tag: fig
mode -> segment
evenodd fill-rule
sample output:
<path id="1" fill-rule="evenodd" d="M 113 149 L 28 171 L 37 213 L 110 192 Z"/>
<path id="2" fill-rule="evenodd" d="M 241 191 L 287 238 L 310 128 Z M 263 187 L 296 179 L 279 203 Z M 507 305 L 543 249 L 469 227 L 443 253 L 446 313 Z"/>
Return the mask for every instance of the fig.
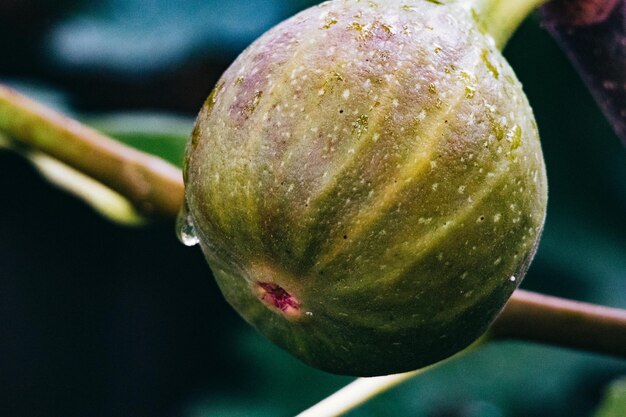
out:
<path id="1" fill-rule="evenodd" d="M 188 237 L 196 235 L 225 299 L 250 323 L 271 340 L 310 365 L 333 373 L 364 376 L 388 374 L 415 369 L 439 361 L 465 348 L 484 333 L 522 279 L 535 252 L 544 221 L 547 198 L 545 169 L 535 119 L 519 82 L 472 9 L 455 1 L 397 0 L 379 1 L 333 0 L 304 11 L 270 30 L 242 53 L 222 77 L 200 111 L 187 151 L 185 164 L 186 202 L 183 226 Z"/>

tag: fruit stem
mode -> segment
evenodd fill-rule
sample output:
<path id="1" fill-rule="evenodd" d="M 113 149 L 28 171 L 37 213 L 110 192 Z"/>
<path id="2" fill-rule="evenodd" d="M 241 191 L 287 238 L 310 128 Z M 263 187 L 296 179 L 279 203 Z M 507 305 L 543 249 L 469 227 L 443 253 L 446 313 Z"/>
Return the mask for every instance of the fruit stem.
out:
<path id="1" fill-rule="evenodd" d="M 469 6 L 474 9 L 484 28 L 494 39 L 497 47 L 502 51 L 508 41 L 524 20 L 537 8 L 549 0 L 466 0 Z"/>
<path id="2" fill-rule="evenodd" d="M 0 131 L 11 139 L 38 150 L 93 178 L 129 199 L 140 212 L 148 216 L 172 218 L 176 216 L 183 200 L 184 190 L 180 169 L 159 158 L 138 151 L 100 133 L 74 120 L 64 116 L 0 84 Z"/>

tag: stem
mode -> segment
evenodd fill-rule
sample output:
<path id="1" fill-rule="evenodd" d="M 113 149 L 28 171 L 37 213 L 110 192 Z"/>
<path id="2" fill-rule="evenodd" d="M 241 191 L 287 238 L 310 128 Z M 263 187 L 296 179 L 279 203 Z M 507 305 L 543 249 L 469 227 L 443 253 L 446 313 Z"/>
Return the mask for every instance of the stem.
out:
<path id="1" fill-rule="evenodd" d="M 491 328 L 492 336 L 498 339 L 504 339 L 511 338 L 550 344 L 561 346 L 626 357 L 626 310 L 606 307 L 548 296 L 521 290 L 517 290 Z"/>
<path id="2" fill-rule="evenodd" d="M 183 202 L 184 188 L 180 170 L 159 158 L 143 153 L 122 144 L 72 119 L 65 117 L 9 88 L 0 85 L 0 132 L 7 134 L 10 138 L 21 142 L 55 158 L 83 173 L 99 181 L 129 199 L 140 212 L 149 216 L 170 218 L 175 216 Z"/>
<path id="3" fill-rule="evenodd" d="M 358 378 L 356 380 L 310 408 L 297 415 L 296 417 L 337 417 L 345 414 L 355 409 L 369 400 L 414 377 L 423 374 L 435 366 L 436 365 L 407 373 L 369 378 Z"/>
<path id="4" fill-rule="evenodd" d="M 537 8 L 549 0 L 468 0 L 469 4 L 475 9 L 484 26 L 484 28 L 494 39 L 497 47 L 502 50 L 508 41 L 524 20 Z"/>

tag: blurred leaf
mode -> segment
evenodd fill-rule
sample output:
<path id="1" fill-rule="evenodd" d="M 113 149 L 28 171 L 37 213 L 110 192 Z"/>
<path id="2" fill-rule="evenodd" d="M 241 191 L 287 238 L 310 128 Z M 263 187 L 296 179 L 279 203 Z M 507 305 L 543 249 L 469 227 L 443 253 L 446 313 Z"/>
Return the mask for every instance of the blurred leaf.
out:
<path id="1" fill-rule="evenodd" d="M 193 128 L 194 120 L 190 118 L 164 114 L 136 113 L 124 113 L 97 117 L 88 119 L 87 124 L 134 148 L 160 157 L 175 165 L 182 167 L 186 144 Z"/>
<path id="2" fill-rule="evenodd" d="M 107 0 L 93 3 L 79 14 L 57 26 L 49 37 L 53 60 L 66 68 L 97 68 L 112 72 L 120 72 L 142 76 L 164 70 L 193 56 L 228 51 L 234 56 L 270 27 L 304 7 L 317 2 L 303 0 L 286 2 L 278 0 L 193 0 L 177 2 L 166 0 Z"/>
<path id="3" fill-rule="evenodd" d="M 611 122 L 616 132 L 626 145 L 626 0 L 606 0 L 600 1 L 578 0 L 555 0 L 542 7 L 545 27 L 559 43 L 570 59 L 575 65 L 607 117 Z"/>
<path id="4" fill-rule="evenodd" d="M 626 416 L 626 379 L 621 379 L 611 384 L 606 393 L 601 405 L 594 416 L 597 417 L 622 417 Z"/>

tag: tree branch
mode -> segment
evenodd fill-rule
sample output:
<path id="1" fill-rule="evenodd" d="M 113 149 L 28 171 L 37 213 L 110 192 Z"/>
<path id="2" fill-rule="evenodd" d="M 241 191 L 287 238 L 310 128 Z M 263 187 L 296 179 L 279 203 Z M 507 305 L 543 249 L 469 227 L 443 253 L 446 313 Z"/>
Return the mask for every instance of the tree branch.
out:
<path id="1" fill-rule="evenodd" d="M 491 328 L 492 336 L 497 339 L 506 339 L 510 338 L 543 343 L 619 356 L 626 358 L 626 310 L 606 307 L 548 296 L 521 290 L 517 290 Z"/>
<path id="2" fill-rule="evenodd" d="M 183 201 L 184 189 L 181 172 L 178 168 L 159 158 L 138 151 L 122 144 L 74 120 L 61 115 L 5 86 L 0 85 L 0 131 L 15 140 L 32 147 L 61 161 L 81 172 L 99 181 L 129 199 L 141 213 L 153 217 L 175 217 Z"/>

